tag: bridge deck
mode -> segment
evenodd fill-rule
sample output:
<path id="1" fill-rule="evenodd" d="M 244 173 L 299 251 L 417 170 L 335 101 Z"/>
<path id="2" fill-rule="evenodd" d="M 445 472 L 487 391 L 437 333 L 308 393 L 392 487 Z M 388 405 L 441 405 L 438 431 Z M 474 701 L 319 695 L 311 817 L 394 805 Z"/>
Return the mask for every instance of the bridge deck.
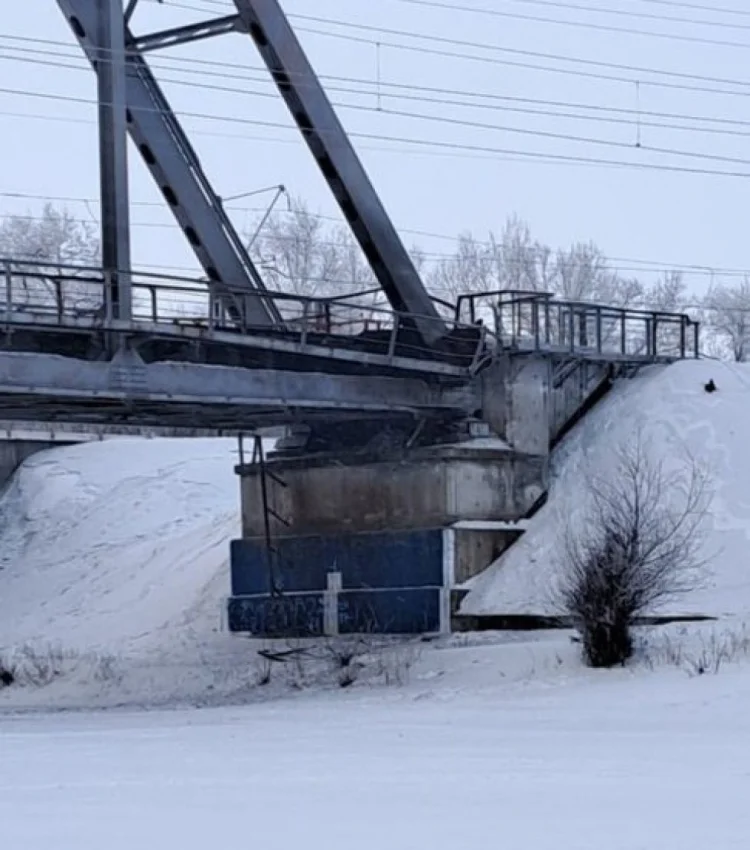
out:
<path id="1" fill-rule="evenodd" d="M 97 269 L 68 267 L 58 270 L 5 260 L 5 288 L 0 283 L 0 326 L 6 333 L 22 329 L 50 338 L 59 333 L 115 334 L 193 344 L 197 343 L 278 355 L 287 369 L 295 359 L 302 369 L 304 361 L 349 364 L 350 369 L 412 372 L 463 379 L 473 370 L 489 346 L 487 329 L 451 321 L 449 335 L 438 348 L 426 346 L 414 329 L 412 317 L 406 317 L 377 304 L 374 291 L 335 298 L 315 298 L 278 293 L 260 295 L 241 290 L 232 291 L 234 299 L 231 311 L 226 308 L 226 293 L 219 301 L 202 281 L 137 273 L 132 276 L 133 303 L 132 320 L 124 322 L 113 317 L 107 275 Z M 272 297 L 284 321 L 277 327 L 253 324 L 252 300 Z M 58 352 L 65 353 L 63 342 Z"/>
<path id="2" fill-rule="evenodd" d="M 132 321 L 117 320 L 111 313 L 107 273 L 90 269 L 51 270 L 24 263 L 5 261 L 5 287 L 0 286 L 0 403 L 5 417 L 158 426 L 232 429 L 322 418 L 466 417 L 483 407 L 475 376 L 494 356 L 538 354 L 567 363 L 662 363 L 698 354 L 697 326 L 684 316 L 556 300 L 539 293 L 489 293 L 471 297 L 468 321 L 459 321 L 465 300 L 456 307 L 449 336 L 437 348 L 425 346 L 407 318 L 377 305 L 371 292 L 348 297 L 316 299 L 272 293 L 284 321 L 278 328 L 258 327 L 246 321 L 248 292 L 236 293 L 231 317 L 201 282 L 150 275 L 133 275 L 134 308 Z"/>

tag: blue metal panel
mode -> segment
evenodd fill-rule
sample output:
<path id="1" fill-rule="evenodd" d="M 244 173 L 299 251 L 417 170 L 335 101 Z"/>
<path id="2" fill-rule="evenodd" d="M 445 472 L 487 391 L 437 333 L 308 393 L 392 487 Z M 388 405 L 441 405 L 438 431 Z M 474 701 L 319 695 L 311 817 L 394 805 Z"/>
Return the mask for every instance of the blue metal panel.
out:
<path id="1" fill-rule="evenodd" d="M 278 539 L 273 542 L 277 551 L 276 574 L 282 590 L 292 592 L 324 590 L 327 585 L 327 575 L 331 572 L 341 572 L 343 589 L 437 587 L 443 584 L 443 539 L 441 530 L 369 533 L 325 536 L 310 536 Z M 234 540 L 231 545 L 232 594 L 236 596 L 268 593 L 270 589 L 268 565 L 264 541 L 248 540 Z"/>
<path id="2" fill-rule="evenodd" d="M 364 591 L 347 591 L 339 594 L 339 634 L 365 633 L 370 634 L 417 634 L 440 631 L 440 590 L 436 588 Z"/>
<path id="3" fill-rule="evenodd" d="M 272 597 L 268 595 L 231 597 L 228 603 L 228 627 L 231 632 L 244 632 L 259 636 L 278 637 L 289 637 L 293 636 L 308 637 L 321 636 L 324 630 L 323 619 L 324 602 L 322 594 L 293 594 L 288 596 Z"/>
<path id="4" fill-rule="evenodd" d="M 232 596 L 250 596 L 270 593 L 270 583 L 268 563 L 265 546 L 254 540 L 235 539 L 230 542 L 230 558 L 231 592 Z"/>
<path id="5" fill-rule="evenodd" d="M 338 597 L 339 634 L 417 634 L 440 631 L 440 588 L 409 588 L 393 590 L 372 590 L 342 591 Z M 230 631 L 270 637 L 288 637 L 293 636 L 310 637 L 321 636 L 324 631 L 324 598 L 322 593 L 294 593 L 278 597 L 263 595 L 231 597 L 228 603 L 228 623 Z"/>

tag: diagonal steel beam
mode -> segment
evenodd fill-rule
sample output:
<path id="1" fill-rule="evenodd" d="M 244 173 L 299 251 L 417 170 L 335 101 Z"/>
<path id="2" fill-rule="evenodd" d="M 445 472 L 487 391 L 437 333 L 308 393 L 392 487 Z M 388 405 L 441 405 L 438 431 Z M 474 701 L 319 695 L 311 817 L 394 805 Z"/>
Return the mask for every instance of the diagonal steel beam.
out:
<path id="1" fill-rule="evenodd" d="M 128 0 L 128 2 L 124 12 L 124 20 L 126 25 L 128 25 L 134 13 L 139 0 Z"/>
<path id="2" fill-rule="evenodd" d="M 143 56 L 134 48 L 129 50 L 126 62 L 126 92 L 128 132 L 203 268 L 209 283 L 232 315 L 239 316 L 249 324 L 266 327 L 282 322 L 271 297 L 263 297 L 264 283 L 227 215 L 203 170 L 196 154 Z M 97 0 L 56 0 L 81 46 L 96 71 L 99 63 L 96 36 L 99 19 Z M 259 296 L 242 300 L 246 303 L 239 307 L 233 291 L 244 288 Z M 126 38 L 129 45 L 134 39 L 126 28 Z"/>
<path id="3" fill-rule="evenodd" d="M 278 0 L 233 0 L 245 27 L 252 37 L 277 86 L 380 284 L 394 309 L 410 316 L 425 341 L 433 344 L 448 332 L 438 313 L 331 104 L 280 5 Z"/>

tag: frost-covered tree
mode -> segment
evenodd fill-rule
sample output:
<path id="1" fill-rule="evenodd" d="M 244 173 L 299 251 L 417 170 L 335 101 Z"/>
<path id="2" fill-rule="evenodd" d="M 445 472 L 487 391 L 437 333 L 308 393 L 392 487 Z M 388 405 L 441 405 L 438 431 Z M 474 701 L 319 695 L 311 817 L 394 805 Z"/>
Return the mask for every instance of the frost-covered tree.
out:
<path id="1" fill-rule="evenodd" d="M 644 306 L 650 310 L 674 313 L 684 311 L 687 301 L 687 288 L 681 272 L 672 270 L 663 273 L 652 286 L 648 287 L 644 292 Z"/>
<path id="2" fill-rule="evenodd" d="M 441 259 L 427 273 L 426 282 L 430 290 L 441 298 L 454 302 L 463 294 L 489 292 L 499 288 L 496 263 L 486 244 L 478 241 L 469 233 L 459 235 L 455 252 L 449 257 Z"/>
<path id="3" fill-rule="evenodd" d="M 8 215 L 0 223 L 0 258 L 9 263 L 14 273 L 14 297 L 30 305 L 45 307 L 55 303 L 57 307 L 90 306 L 101 301 L 101 287 L 84 282 L 85 273 L 77 273 L 68 267 L 75 266 L 93 267 L 99 264 L 100 246 L 96 225 L 76 218 L 65 208 L 59 209 L 48 203 L 44 207 L 40 216 L 27 215 Z M 67 282 L 71 276 L 78 276 L 82 281 Z"/>
<path id="4" fill-rule="evenodd" d="M 569 300 L 585 300 L 623 306 L 635 304 L 642 295 L 642 286 L 636 279 L 623 277 L 610 267 L 602 252 L 593 243 L 577 243 L 566 249 L 555 250 L 532 238 L 528 225 L 516 217 L 510 217 L 499 235 L 490 234 L 488 240 L 478 240 L 470 234 L 460 235 L 455 253 L 435 264 L 427 278 L 428 285 L 438 294 L 455 298 L 462 294 L 504 290 L 552 293 Z"/>
<path id="5" fill-rule="evenodd" d="M 735 285 L 719 284 L 711 288 L 703 302 L 703 320 L 712 337 L 713 348 L 718 356 L 728 356 L 738 362 L 745 362 L 750 354 L 750 280 L 745 278 Z"/>
<path id="6" fill-rule="evenodd" d="M 337 246 L 333 244 L 323 219 L 311 211 L 303 200 L 292 199 L 289 212 L 272 214 L 262 227 L 253 246 L 253 253 L 262 265 L 266 282 L 270 289 L 308 297 L 339 294 L 340 290 L 337 278 L 340 262 Z"/>
<path id="7" fill-rule="evenodd" d="M 287 318 L 300 318 L 302 311 L 302 298 L 331 300 L 327 313 L 333 323 L 346 323 L 353 320 L 356 328 L 362 326 L 365 320 L 376 321 L 377 314 L 372 310 L 384 300 L 379 291 L 363 297 L 354 297 L 359 293 L 377 288 L 377 282 L 355 238 L 346 227 L 327 224 L 326 220 L 311 210 L 302 199 L 295 198 L 290 201 L 290 210 L 272 214 L 262 225 L 252 246 L 253 258 L 259 263 L 267 286 L 270 290 L 300 297 L 278 304 Z"/>
<path id="8" fill-rule="evenodd" d="M 688 304 L 687 289 L 682 273 L 676 270 L 666 271 L 651 285 L 644 289 L 642 308 L 656 313 L 679 314 L 686 313 Z M 660 321 L 656 318 L 656 341 L 657 351 L 662 354 L 671 354 L 676 356 L 681 352 L 682 340 L 682 334 L 679 324 L 673 321 Z M 686 337 L 685 345 L 690 346 L 693 342 Z M 692 318 L 700 318 L 697 314 Z M 641 342 L 645 346 L 645 339 Z"/>
<path id="9" fill-rule="evenodd" d="M 65 208 L 59 209 L 49 203 L 44 206 L 41 215 L 7 215 L 0 223 L 0 257 L 27 261 L 57 269 L 67 265 L 84 266 L 95 266 L 99 263 L 100 247 L 96 225 L 76 218 Z"/>

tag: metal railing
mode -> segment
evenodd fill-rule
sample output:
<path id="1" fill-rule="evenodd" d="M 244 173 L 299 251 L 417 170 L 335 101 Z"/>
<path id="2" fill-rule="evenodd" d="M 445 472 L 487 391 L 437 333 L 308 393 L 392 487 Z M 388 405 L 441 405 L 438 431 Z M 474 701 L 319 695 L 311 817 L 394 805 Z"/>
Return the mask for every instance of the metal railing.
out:
<path id="1" fill-rule="evenodd" d="M 422 343 L 416 334 L 403 333 L 413 327 L 413 316 L 398 313 L 383 306 L 381 289 L 327 297 L 314 297 L 285 292 L 254 292 L 221 284 L 209 287 L 208 281 L 148 272 L 132 272 L 130 276 L 131 297 L 130 323 L 160 325 L 163 333 L 183 327 L 195 327 L 209 332 L 222 331 L 251 335 L 292 335 L 303 346 L 313 343 L 335 345 L 337 339 L 376 339 L 383 354 L 393 357 L 398 349 L 400 356 L 423 358 L 435 351 Z M 100 268 L 68 265 L 52 265 L 0 258 L 0 324 L 39 327 L 88 327 L 119 330 L 123 326 L 114 313 L 112 275 Z M 273 328 L 255 326 L 250 320 L 253 299 L 273 299 L 283 323 Z M 487 349 L 488 330 L 474 327 L 472 337 L 476 342 L 462 359 L 470 367 L 476 364 Z M 469 328 L 454 317 L 447 322 L 451 331 Z"/>
<path id="2" fill-rule="evenodd" d="M 503 348 L 514 350 L 532 350 L 556 352 L 607 359 L 666 360 L 698 357 L 700 352 L 699 323 L 682 314 L 611 306 L 596 303 L 562 300 L 549 293 L 498 290 L 493 292 L 460 296 L 456 308 L 456 321 L 489 323 L 493 334 Z"/>

